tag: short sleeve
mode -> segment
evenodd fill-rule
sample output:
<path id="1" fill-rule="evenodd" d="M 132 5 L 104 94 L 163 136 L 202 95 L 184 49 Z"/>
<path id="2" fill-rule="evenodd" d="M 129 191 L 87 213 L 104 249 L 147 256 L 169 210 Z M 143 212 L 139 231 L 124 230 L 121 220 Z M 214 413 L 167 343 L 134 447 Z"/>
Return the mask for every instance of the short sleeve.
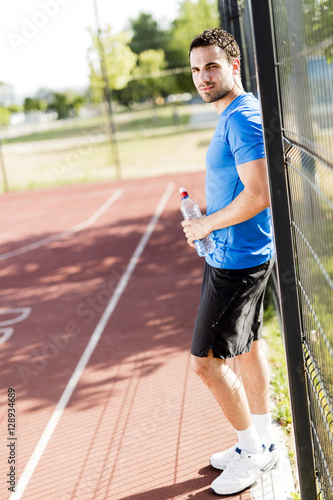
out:
<path id="1" fill-rule="evenodd" d="M 255 110 L 243 110 L 232 113 L 227 120 L 226 135 L 226 139 L 229 145 L 231 151 L 235 159 L 236 165 L 240 165 L 244 163 L 265 157 L 264 143 L 263 138 L 261 119 L 260 113 Z"/>

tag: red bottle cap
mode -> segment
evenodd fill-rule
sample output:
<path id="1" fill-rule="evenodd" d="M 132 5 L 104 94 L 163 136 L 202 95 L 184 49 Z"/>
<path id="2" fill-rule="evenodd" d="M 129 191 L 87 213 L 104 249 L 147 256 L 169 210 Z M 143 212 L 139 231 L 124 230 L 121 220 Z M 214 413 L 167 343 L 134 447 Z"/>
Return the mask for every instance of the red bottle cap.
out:
<path id="1" fill-rule="evenodd" d="M 187 197 L 189 196 L 185 188 L 183 187 L 179 189 L 179 191 L 182 199 L 183 198 Z"/>

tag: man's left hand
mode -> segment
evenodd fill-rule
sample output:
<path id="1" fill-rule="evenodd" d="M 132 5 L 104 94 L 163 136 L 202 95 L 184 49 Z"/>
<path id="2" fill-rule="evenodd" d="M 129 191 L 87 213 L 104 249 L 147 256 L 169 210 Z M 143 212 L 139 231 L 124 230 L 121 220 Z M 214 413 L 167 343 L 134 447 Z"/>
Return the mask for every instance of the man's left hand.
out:
<path id="1" fill-rule="evenodd" d="M 202 217 L 185 220 L 182 221 L 183 230 L 187 239 L 187 243 L 193 248 L 195 248 L 194 241 L 202 239 L 211 233 L 207 227 L 207 216 L 202 216 Z"/>

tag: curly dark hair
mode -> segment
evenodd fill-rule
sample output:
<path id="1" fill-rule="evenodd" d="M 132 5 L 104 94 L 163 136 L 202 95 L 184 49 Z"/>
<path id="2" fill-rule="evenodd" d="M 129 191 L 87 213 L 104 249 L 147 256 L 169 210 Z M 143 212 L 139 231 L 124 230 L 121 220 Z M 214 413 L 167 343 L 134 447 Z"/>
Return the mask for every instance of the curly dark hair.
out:
<path id="1" fill-rule="evenodd" d="M 217 46 L 224 50 L 226 54 L 229 63 L 233 63 L 232 62 L 234 58 L 240 58 L 240 50 L 238 45 L 233 36 L 233 35 L 222 29 L 218 28 L 213 28 L 204 30 L 201 34 L 197 35 L 190 44 L 189 55 L 194 48 L 205 46 Z"/>

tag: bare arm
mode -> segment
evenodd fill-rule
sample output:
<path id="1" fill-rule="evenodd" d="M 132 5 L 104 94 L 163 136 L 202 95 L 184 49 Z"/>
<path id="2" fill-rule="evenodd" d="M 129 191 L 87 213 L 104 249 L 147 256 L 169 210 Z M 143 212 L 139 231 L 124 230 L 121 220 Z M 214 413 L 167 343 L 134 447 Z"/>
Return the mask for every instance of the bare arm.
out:
<path id="1" fill-rule="evenodd" d="M 237 166 L 237 170 L 240 178 L 244 186 L 244 190 L 226 207 L 210 215 L 199 218 L 182 221 L 183 229 L 189 244 L 193 247 L 193 240 L 202 239 L 213 231 L 234 225 L 245 221 L 255 216 L 270 205 L 268 182 L 266 168 L 266 160 L 263 158 L 249 162 Z"/>

